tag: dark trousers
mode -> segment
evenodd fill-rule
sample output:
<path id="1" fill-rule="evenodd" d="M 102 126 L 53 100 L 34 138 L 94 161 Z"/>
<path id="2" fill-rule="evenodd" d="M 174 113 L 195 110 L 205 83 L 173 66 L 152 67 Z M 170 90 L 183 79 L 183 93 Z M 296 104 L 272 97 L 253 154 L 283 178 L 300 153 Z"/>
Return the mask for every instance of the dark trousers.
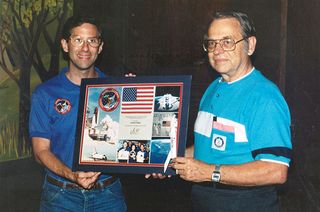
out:
<path id="1" fill-rule="evenodd" d="M 193 210 L 196 212 L 262 212 L 278 212 L 279 210 L 277 193 L 274 186 L 270 186 L 260 187 L 245 189 L 244 188 L 238 189 L 233 188 L 231 189 L 220 189 L 213 186 L 205 186 L 197 184 L 193 185 L 191 194 L 192 200 Z"/>

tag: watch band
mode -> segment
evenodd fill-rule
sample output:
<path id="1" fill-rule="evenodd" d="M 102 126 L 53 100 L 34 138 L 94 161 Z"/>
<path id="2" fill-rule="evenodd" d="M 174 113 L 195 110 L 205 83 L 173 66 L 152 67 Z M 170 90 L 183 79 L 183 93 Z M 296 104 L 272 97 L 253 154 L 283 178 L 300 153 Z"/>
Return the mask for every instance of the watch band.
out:
<path id="1" fill-rule="evenodd" d="M 219 164 L 215 165 L 215 168 L 212 174 L 211 178 L 213 182 L 220 182 L 221 175 L 220 171 L 221 167 L 221 165 L 217 165 Z"/>

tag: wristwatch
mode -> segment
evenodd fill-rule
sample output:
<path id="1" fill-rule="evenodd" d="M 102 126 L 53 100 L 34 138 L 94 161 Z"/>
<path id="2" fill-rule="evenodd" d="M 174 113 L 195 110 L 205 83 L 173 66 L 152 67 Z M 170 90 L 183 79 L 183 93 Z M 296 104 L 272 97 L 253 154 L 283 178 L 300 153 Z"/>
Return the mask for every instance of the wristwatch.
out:
<path id="1" fill-rule="evenodd" d="M 220 173 L 221 165 L 215 165 L 215 168 L 213 172 L 212 173 L 211 178 L 213 182 L 220 182 L 221 175 Z"/>

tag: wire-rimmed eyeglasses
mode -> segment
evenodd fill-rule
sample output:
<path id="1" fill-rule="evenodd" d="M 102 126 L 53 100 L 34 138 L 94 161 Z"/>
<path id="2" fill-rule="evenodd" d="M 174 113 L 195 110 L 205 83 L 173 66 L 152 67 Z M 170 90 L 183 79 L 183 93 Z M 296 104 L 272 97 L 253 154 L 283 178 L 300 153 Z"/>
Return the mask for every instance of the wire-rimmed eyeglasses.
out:
<path id="1" fill-rule="evenodd" d="M 233 40 L 235 39 L 230 38 L 216 39 L 217 40 L 209 39 L 204 39 L 203 44 L 203 49 L 207 52 L 212 52 L 216 50 L 217 44 L 219 44 L 221 48 L 225 51 L 231 51 L 235 50 L 236 46 L 236 44 L 248 38 L 249 37 L 245 37 L 237 41 Z"/>
<path id="2" fill-rule="evenodd" d="M 99 47 L 101 43 L 101 39 L 96 37 L 89 38 L 85 39 L 82 38 L 77 36 L 78 37 L 70 37 L 69 39 L 72 45 L 76 47 L 80 47 L 83 46 L 83 45 L 86 41 L 91 47 L 95 48 Z"/>

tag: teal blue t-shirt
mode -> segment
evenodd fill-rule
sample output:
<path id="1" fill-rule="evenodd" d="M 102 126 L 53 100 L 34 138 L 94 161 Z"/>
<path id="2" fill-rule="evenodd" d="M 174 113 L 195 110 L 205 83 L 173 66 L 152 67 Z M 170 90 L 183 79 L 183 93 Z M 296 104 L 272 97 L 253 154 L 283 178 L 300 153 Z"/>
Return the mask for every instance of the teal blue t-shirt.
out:
<path id="1" fill-rule="evenodd" d="M 288 106 L 277 86 L 262 75 L 260 71 L 253 69 L 254 70 L 240 79 L 231 83 L 223 82 L 221 77 L 217 79 L 208 87 L 201 100 L 199 110 L 194 129 L 195 137 L 194 155 L 196 159 L 212 164 L 241 164 L 258 160 L 269 161 L 283 164 L 289 166 L 292 147 L 290 129 L 290 114 Z"/>

